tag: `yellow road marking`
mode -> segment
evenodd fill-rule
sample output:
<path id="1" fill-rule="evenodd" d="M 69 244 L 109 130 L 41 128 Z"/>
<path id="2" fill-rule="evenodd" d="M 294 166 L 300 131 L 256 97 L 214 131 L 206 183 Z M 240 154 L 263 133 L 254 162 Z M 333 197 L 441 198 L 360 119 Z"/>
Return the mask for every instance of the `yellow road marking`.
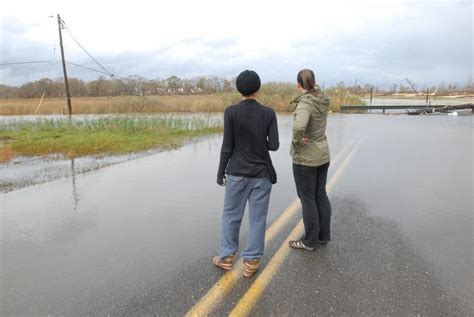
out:
<path id="1" fill-rule="evenodd" d="M 278 271 L 283 262 L 291 251 L 287 241 L 297 239 L 303 232 L 304 227 L 302 220 L 300 220 L 272 258 L 265 267 L 261 274 L 256 279 L 252 285 L 243 296 L 228 316 L 234 317 L 247 316 L 251 313 L 250 312 L 262 295 L 264 290 L 270 282 L 273 277 Z M 330 192 L 335 184 L 345 168 L 360 145 L 360 141 L 345 159 L 332 178 L 327 187 L 327 191 Z"/>
<path id="2" fill-rule="evenodd" d="M 194 316 L 207 316 L 212 310 L 233 288 L 237 282 L 242 276 L 243 265 L 240 260 L 233 268 L 233 269 L 225 273 L 208 291 L 186 314 L 187 317 Z M 300 202 L 297 197 L 289 206 L 272 224 L 266 231 L 265 240 L 266 244 L 270 242 L 277 234 L 281 229 L 294 215 L 298 210 L 300 206 Z M 347 143 L 331 162 L 333 166 L 340 160 L 343 155 L 354 143 Z M 338 176 L 338 169 L 327 186 L 330 186 L 333 179 Z"/>

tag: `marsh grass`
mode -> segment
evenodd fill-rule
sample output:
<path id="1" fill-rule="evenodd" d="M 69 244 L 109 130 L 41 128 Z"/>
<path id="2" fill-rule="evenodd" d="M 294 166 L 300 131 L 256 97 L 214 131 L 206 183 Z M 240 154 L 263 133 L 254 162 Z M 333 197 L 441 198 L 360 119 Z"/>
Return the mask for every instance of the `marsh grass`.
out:
<path id="1" fill-rule="evenodd" d="M 338 88 L 330 88 L 325 91 L 330 98 L 330 107 L 331 111 L 336 112 L 340 112 L 340 106 L 359 106 L 365 104 L 359 96 L 350 94 L 346 90 Z"/>
<path id="2" fill-rule="evenodd" d="M 209 117 L 200 117 L 180 118 L 171 116 L 153 117 L 112 117 L 70 120 L 66 118 L 56 119 L 39 119 L 35 121 L 17 120 L 7 123 L 0 123 L 0 161 L 6 161 L 17 155 L 38 156 L 58 153 L 68 157 L 104 154 L 120 154 L 155 148 L 173 148 L 182 144 L 184 140 L 222 131 L 222 121 Z"/>
<path id="3" fill-rule="evenodd" d="M 73 114 L 106 114 L 129 113 L 158 113 L 181 112 L 221 112 L 230 104 L 237 102 L 240 98 L 235 94 L 216 94 L 212 95 L 198 95 L 186 96 L 180 95 L 158 96 L 128 96 L 106 97 L 86 97 L 72 98 Z M 39 103 L 39 99 L 31 98 L 24 98 L 20 99 L 0 99 L 0 115 L 17 115 L 34 114 Z M 48 98 L 46 97 L 38 110 L 37 114 L 64 114 L 68 110 L 65 98 Z"/>
<path id="4" fill-rule="evenodd" d="M 106 97 L 86 97 L 72 98 L 73 114 L 109 114 L 132 113 L 170 113 L 223 112 L 227 106 L 237 103 L 242 99 L 238 93 L 219 93 L 208 95 L 177 95 L 155 96 L 128 96 Z M 288 84 L 274 83 L 276 84 L 267 84 L 263 86 L 257 100 L 279 112 L 288 112 L 293 110 L 288 105 L 298 94 L 294 87 Z M 34 114 L 40 100 L 34 98 L 24 99 L 0 99 L 0 115 L 19 115 Z M 330 109 L 335 112 L 339 111 L 341 105 L 358 105 L 363 104 L 359 97 L 353 96 L 342 90 L 329 89 L 325 91 L 331 99 Z M 62 114 L 67 112 L 66 100 L 62 98 L 45 98 L 37 114 Z"/>

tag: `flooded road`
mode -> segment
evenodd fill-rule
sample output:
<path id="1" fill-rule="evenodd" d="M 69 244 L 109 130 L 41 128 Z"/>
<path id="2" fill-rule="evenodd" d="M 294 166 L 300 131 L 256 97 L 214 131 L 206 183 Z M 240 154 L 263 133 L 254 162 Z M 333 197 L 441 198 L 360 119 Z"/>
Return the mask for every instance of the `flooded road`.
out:
<path id="1" fill-rule="evenodd" d="M 223 274 L 209 263 L 217 248 L 224 190 L 215 184 L 221 136 L 214 136 L 172 151 L 153 154 L 82 174 L 69 176 L 37 185 L 0 194 L 1 230 L 0 315 L 163 314 L 179 315 L 189 310 Z M 254 312 L 258 314 L 370 314 L 422 314 L 449 313 L 453 315 L 472 314 L 472 175 L 473 163 L 472 116 L 449 117 L 445 116 L 419 117 L 347 114 L 330 115 L 327 134 L 333 158 L 349 144 L 360 142 L 360 146 L 339 178 L 329 196 L 333 204 L 334 224 L 333 240 L 323 251 L 307 254 L 295 253 L 273 280 Z M 296 198 L 288 152 L 291 129 L 291 116 L 279 116 L 281 149 L 271 155 L 280 180 L 273 188 L 268 221 L 270 225 Z M 240 281 L 229 297 L 212 312 L 217 315 L 227 313 L 251 285 L 251 281 Z M 280 243 L 297 222 L 298 213 L 267 248 L 263 266 L 271 259 Z M 304 306 L 297 300 L 305 296 L 312 298 Z M 291 270 L 290 266 L 305 274 L 303 279 Z M 330 168 L 330 177 L 339 168 L 336 164 Z M 306 289 L 320 289 L 318 297 Z M 242 235 L 248 230 L 244 221 Z"/>

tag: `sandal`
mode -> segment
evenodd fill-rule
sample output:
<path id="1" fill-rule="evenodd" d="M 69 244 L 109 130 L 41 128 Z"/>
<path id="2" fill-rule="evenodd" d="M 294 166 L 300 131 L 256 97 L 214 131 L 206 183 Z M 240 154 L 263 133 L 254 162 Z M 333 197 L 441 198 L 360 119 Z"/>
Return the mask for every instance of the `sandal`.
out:
<path id="1" fill-rule="evenodd" d="M 289 246 L 295 249 L 301 249 L 309 251 L 313 251 L 316 249 L 312 247 L 305 246 L 301 240 L 290 240 L 289 242 Z"/>
<path id="2" fill-rule="evenodd" d="M 244 268 L 243 273 L 243 275 L 248 278 L 252 277 L 258 269 L 260 265 L 260 259 L 256 258 L 254 259 L 249 260 L 245 259 L 243 261 Z"/>
<path id="3" fill-rule="evenodd" d="M 214 256 L 212 260 L 214 265 L 225 270 L 229 270 L 232 269 L 235 254 L 232 254 L 221 260 L 219 256 Z"/>

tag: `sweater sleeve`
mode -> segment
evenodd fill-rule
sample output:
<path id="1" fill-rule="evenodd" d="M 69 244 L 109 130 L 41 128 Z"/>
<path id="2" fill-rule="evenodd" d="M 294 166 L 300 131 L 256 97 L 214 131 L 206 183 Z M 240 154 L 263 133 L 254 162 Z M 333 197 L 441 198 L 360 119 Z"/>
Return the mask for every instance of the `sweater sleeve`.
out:
<path id="1" fill-rule="evenodd" d="M 224 178 L 226 169 L 230 158 L 233 152 L 234 144 L 234 134 L 231 113 L 228 107 L 224 113 L 224 131 L 222 147 L 221 146 L 220 161 L 217 176 L 218 180 Z"/>
<path id="2" fill-rule="evenodd" d="M 269 127 L 268 134 L 268 143 L 267 141 L 268 150 L 273 151 L 277 151 L 279 147 L 279 137 L 277 119 L 275 112 L 273 110 L 271 120 Z"/>

